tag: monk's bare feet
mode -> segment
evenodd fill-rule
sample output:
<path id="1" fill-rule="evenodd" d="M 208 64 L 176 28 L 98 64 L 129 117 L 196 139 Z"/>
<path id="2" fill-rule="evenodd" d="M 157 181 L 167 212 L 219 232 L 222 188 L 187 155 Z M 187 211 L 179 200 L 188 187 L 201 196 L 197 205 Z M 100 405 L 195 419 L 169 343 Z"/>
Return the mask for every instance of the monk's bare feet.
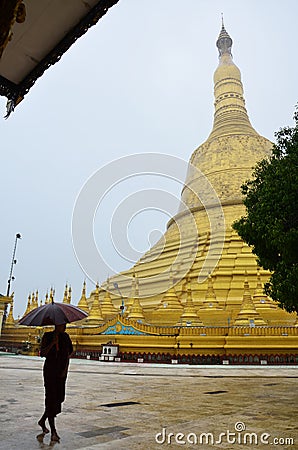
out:
<path id="1" fill-rule="evenodd" d="M 51 436 L 51 441 L 54 442 L 60 442 L 60 438 L 56 432 L 54 433 L 52 433 Z"/>
<path id="2" fill-rule="evenodd" d="M 45 422 L 45 421 L 40 420 L 39 419 L 38 424 L 42 429 L 43 433 L 49 433 L 49 429 L 46 427 Z"/>
<path id="3" fill-rule="evenodd" d="M 38 435 L 37 434 L 36 439 L 37 439 L 39 443 L 43 443 L 44 438 L 45 434 L 46 433 L 42 433 Z"/>

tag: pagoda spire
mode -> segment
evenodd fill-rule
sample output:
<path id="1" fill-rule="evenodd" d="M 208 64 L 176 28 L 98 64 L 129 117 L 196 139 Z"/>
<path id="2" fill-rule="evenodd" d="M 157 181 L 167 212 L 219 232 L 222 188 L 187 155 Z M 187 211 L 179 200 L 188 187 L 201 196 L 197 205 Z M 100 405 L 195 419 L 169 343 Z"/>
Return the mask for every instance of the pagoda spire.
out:
<path id="1" fill-rule="evenodd" d="M 86 320 L 87 323 L 93 325 L 98 325 L 104 321 L 102 315 L 100 303 L 99 298 L 99 285 L 100 284 L 96 283 L 96 288 L 95 290 L 93 302 L 91 307 L 90 310 L 88 318 Z"/>
<path id="2" fill-rule="evenodd" d="M 127 298 L 125 302 L 126 312 L 126 313 L 129 317 L 130 311 L 134 303 L 135 296 L 138 289 L 136 285 L 136 275 L 135 270 L 133 270 L 130 297 Z M 137 295 L 139 296 L 139 292 Z"/>
<path id="3" fill-rule="evenodd" d="M 28 314 L 31 310 L 32 309 L 31 306 L 31 294 L 29 293 L 28 297 L 27 306 L 25 311 L 24 316 Z"/>
<path id="4" fill-rule="evenodd" d="M 71 302 L 72 294 L 72 290 L 71 286 L 69 286 L 68 293 L 68 297 L 67 301 L 69 305 Z"/>
<path id="5" fill-rule="evenodd" d="M 144 321 L 145 319 L 143 312 L 143 310 L 139 300 L 139 290 L 138 279 L 135 273 L 134 272 L 133 280 L 134 289 L 133 298 L 134 298 L 133 303 L 129 310 L 128 319 L 136 321 Z"/>
<path id="6" fill-rule="evenodd" d="M 63 302 L 64 303 L 68 303 L 68 286 L 66 282 L 64 293 Z"/>
<path id="7" fill-rule="evenodd" d="M 179 298 L 181 295 L 180 293 L 178 298 L 178 296 L 176 291 L 174 287 L 174 281 L 173 277 L 172 270 L 170 270 L 169 283 L 170 287 L 163 295 L 160 302 L 147 319 L 149 321 L 153 319 L 156 324 L 166 325 L 172 325 L 177 323 L 180 319 L 181 315 L 183 312 L 183 306 Z"/>
<path id="8" fill-rule="evenodd" d="M 88 313 L 89 311 L 89 309 L 86 297 L 86 281 L 84 281 L 82 291 L 81 297 L 78 303 L 78 307 L 84 311 Z"/>
<path id="9" fill-rule="evenodd" d="M 38 292 L 37 290 L 35 294 L 33 291 L 32 296 L 31 306 L 32 310 L 38 307 L 39 306 L 38 301 Z"/>
<path id="10" fill-rule="evenodd" d="M 244 283 L 244 291 L 242 303 L 241 308 L 234 322 L 234 325 L 241 326 L 245 325 L 247 326 L 252 324 L 257 325 L 266 325 L 266 323 L 256 309 L 252 299 L 249 287 L 249 284 L 246 276 Z"/>
<path id="11" fill-rule="evenodd" d="M 177 325 L 188 326 L 203 326 L 203 322 L 200 319 L 198 315 L 194 306 L 192 298 L 192 294 L 190 278 L 188 276 L 187 281 L 187 297 L 185 305 L 184 304 L 183 312 Z M 185 286 L 184 289 L 182 290 L 185 290 Z"/>
<path id="12" fill-rule="evenodd" d="M 5 326 L 13 326 L 15 323 L 13 315 L 13 308 L 14 302 L 13 293 L 11 296 L 10 308 L 8 316 L 5 322 Z"/>
<path id="13" fill-rule="evenodd" d="M 131 285 L 130 296 L 126 299 L 125 304 L 125 312 L 128 317 L 136 296 L 139 297 L 139 289 L 137 285 L 136 284 L 136 273 L 134 269 L 132 276 L 132 281 Z"/>
<path id="14" fill-rule="evenodd" d="M 36 308 L 35 299 L 35 294 L 36 293 L 32 292 L 31 297 L 31 310 L 32 310 Z"/>
<path id="15" fill-rule="evenodd" d="M 224 25 L 223 14 L 222 15 L 222 27 L 219 36 L 217 40 L 216 45 L 219 51 L 219 55 L 221 56 L 225 53 L 227 53 L 231 55 L 232 56 L 231 50 L 233 42 L 232 39 L 227 32 Z"/>
<path id="16" fill-rule="evenodd" d="M 115 316 L 118 312 L 118 311 L 113 304 L 112 301 L 110 293 L 110 282 L 108 277 L 107 281 L 107 285 L 106 290 L 103 301 L 102 300 L 101 307 L 102 315 L 104 319 L 108 319 Z"/>
<path id="17" fill-rule="evenodd" d="M 178 297 L 174 288 L 174 281 L 173 277 L 172 270 L 170 270 L 170 288 L 167 290 L 162 299 L 161 306 L 159 307 L 165 308 L 168 310 L 181 310 L 184 308 L 183 307 Z"/>
<path id="18" fill-rule="evenodd" d="M 237 206 L 238 212 L 234 210 L 233 214 L 227 213 L 227 209 L 223 209 L 224 215 L 225 227 L 229 227 L 242 212 L 243 206 L 243 197 L 241 193 L 241 187 L 244 182 L 251 177 L 253 167 L 262 159 L 271 153 L 272 143 L 257 133 L 251 124 L 246 110 L 240 71 L 233 61 L 232 52 L 233 41 L 226 29 L 223 22 L 216 44 L 219 54 L 219 63 L 214 74 L 214 87 L 215 105 L 213 128 L 207 140 L 196 149 L 192 154 L 184 188 L 181 197 L 181 206 L 177 215 L 169 222 L 170 226 L 174 221 L 182 219 L 183 215 L 188 215 L 185 205 L 193 210 L 197 208 L 215 207 L 216 203 L 214 194 L 210 188 L 209 182 L 217 195 L 222 207 L 229 205 Z M 223 216 L 217 223 L 223 223 Z M 206 232 L 211 231 L 207 227 Z"/>
<path id="19" fill-rule="evenodd" d="M 42 306 L 42 299 L 39 300 L 39 292 L 40 291 L 36 290 L 36 302 L 37 306 Z"/>
<path id="20" fill-rule="evenodd" d="M 45 297 L 45 304 L 49 304 L 50 303 L 48 291 L 47 290 Z"/>
<path id="21" fill-rule="evenodd" d="M 233 63 L 232 50 L 233 41 L 225 28 L 222 16 L 222 27 L 216 43 L 219 53 L 219 64 L 214 74 L 214 86 L 215 106 L 214 121 L 213 128 L 208 140 L 223 136 L 241 134 L 258 135 L 250 123 L 245 105 L 243 93 L 243 86 L 241 80 L 241 74 L 239 68 Z"/>
<path id="22" fill-rule="evenodd" d="M 260 271 L 258 267 L 257 272 L 257 284 L 253 295 L 253 299 L 256 309 L 260 308 L 265 309 L 275 309 L 276 307 L 268 298 L 264 291 L 263 286 L 261 280 Z"/>
<path id="23" fill-rule="evenodd" d="M 219 304 L 216 298 L 216 295 L 214 289 L 212 276 L 209 272 L 208 278 L 207 293 L 206 291 L 205 299 L 201 308 L 199 309 L 208 309 L 212 308 L 221 309 L 219 306 Z"/>
<path id="24" fill-rule="evenodd" d="M 55 292 L 53 288 L 51 286 L 49 298 L 49 303 L 53 303 L 54 302 L 54 298 Z"/>

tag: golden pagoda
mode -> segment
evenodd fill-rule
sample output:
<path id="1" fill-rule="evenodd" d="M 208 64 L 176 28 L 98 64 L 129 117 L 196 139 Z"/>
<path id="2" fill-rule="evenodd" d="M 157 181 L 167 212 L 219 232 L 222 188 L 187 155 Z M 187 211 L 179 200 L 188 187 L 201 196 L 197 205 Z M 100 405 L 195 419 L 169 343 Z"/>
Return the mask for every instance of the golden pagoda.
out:
<path id="1" fill-rule="evenodd" d="M 66 283 L 65 287 L 63 301 L 63 303 L 69 304 L 70 302 L 70 300 L 68 296 L 68 286 Z"/>
<path id="2" fill-rule="evenodd" d="M 253 168 L 257 162 L 269 155 L 273 144 L 267 139 L 257 133 L 251 124 L 246 110 L 240 71 L 233 61 L 232 52 L 232 41 L 223 24 L 216 43 L 219 53 L 219 63 L 214 75 L 214 83 L 215 109 L 213 127 L 206 141 L 195 150 L 190 159 L 188 174 L 181 195 L 182 205 L 178 212 L 169 222 L 163 238 L 156 244 L 129 270 L 112 278 L 121 287 L 121 291 L 128 298 L 134 272 L 139 279 L 139 295 L 142 300 L 143 312 L 148 323 L 161 325 L 161 310 L 165 303 L 164 297 L 171 297 L 170 308 L 162 314 L 166 317 L 165 324 L 174 326 L 177 322 L 177 309 L 181 308 L 180 316 L 186 299 L 182 300 L 185 281 L 187 276 L 192 286 L 192 301 L 195 308 L 200 311 L 200 320 L 206 325 L 225 325 L 235 318 L 240 309 L 244 293 L 244 283 L 246 276 L 250 287 L 254 290 L 263 286 L 269 278 L 269 272 L 257 266 L 256 258 L 249 247 L 232 228 L 233 222 L 245 213 L 241 191 L 241 185 L 251 177 Z M 265 303 L 271 305 L 270 316 L 292 324 L 294 317 L 278 309 L 276 305 L 265 296 Z M 116 291 L 112 292 L 115 303 L 119 304 Z M 175 279 L 175 290 L 172 285 L 170 272 Z"/>
<path id="3" fill-rule="evenodd" d="M 13 300 L 14 294 L 12 294 L 11 297 L 10 308 L 9 313 L 6 320 L 6 326 L 14 326 L 15 322 L 13 315 L 13 311 L 14 299 Z"/>
<path id="4" fill-rule="evenodd" d="M 152 323 L 157 324 L 161 326 L 166 325 L 166 326 L 175 325 L 179 320 L 183 311 L 183 306 L 178 296 L 174 286 L 174 282 L 171 269 L 170 271 L 170 276 L 169 280 L 170 286 L 166 292 L 161 295 L 161 300 L 151 313 L 149 322 Z"/>
<path id="5" fill-rule="evenodd" d="M 208 286 L 206 294 L 205 299 L 203 302 L 203 304 L 200 309 L 219 308 L 219 305 L 217 300 L 216 297 L 213 286 L 212 276 L 209 273 L 208 280 Z"/>
<path id="6" fill-rule="evenodd" d="M 142 322 L 145 320 L 142 307 L 139 300 L 138 281 L 137 277 L 134 274 L 134 281 L 133 285 L 134 287 L 133 298 L 133 302 L 129 309 L 128 313 L 127 314 L 127 318 L 131 320 Z"/>
<path id="7" fill-rule="evenodd" d="M 78 307 L 84 311 L 88 313 L 89 311 L 88 302 L 87 304 L 86 295 L 86 281 L 84 281 L 82 291 L 81 297 L 78 304 Z"/>
<path id="8" fill-rule="evenodd" d="M 113 304 L 111 298 L 109 290 L 109 279 L 107 282 L 107 289 L 105 292 L 104 298 L 101 304 L 101 309 L 103 318 L 106 320 L 116 315 L 118 311 Z"/>
<path id="9" fill-rule="evenodd" d="M 31 310 L 32 309 L 31 306 L 31 294 L 29 294 L 28 297 L 27 306 L 25 311 L 24 316 L 28 314 Z"/>
<path id="10" fill-rule="evenodd" d="M 270 273 L 257 265 L 256 257 L 232 227 L 233 222 L 245 213 L 240 186 L 251 177 L 253 168 L 257 162 L 269 156 L 273 144 L 255 131 L 251 124 L 246 110 L 240 71 L 233 61 L 232 52 L 232 41 L 223 24 L 216 43 L 219 53 L 219 63 L 214 74 L 215 109 L 213 127 L 206 141 L 195 150 L 190 159 L 188 172 L 181 196 L 181 206 L 176 214 L 169 222 L 164 236 L 130 269 L 114 276 L 86 297 L 86 283 L 78 306 L 90 313 L 81 325 L 71 325 L 68 330 L 79 354 L 93 354 L 97 357 L 102 345 L 113 345 L 120 349 L 119 360 L 128 361 L 161 362 L 204 363 L 219 363 L 225 360 L 235 363 L 262 363 L 264 359 L 270 363 L 298 363 L 298 327 L 297 315 L 288 313 L 278 307 L 264 292 L 264 283 L 268 281 Z M 4 328 L 3 333 L 5 339 L 19 340 L 28 332 L 16 324 L 14 333 Z M 70 302 L 70 296 L 66 289 L 64 299 Z M 28 309 L 34 298 L 28 300 Z M 54 294 L 51 288 L 50 301 Z"/>
<path id="11" fill-rule="evenodd" d="M 187 283 L 187 289 L 186 287 L 187 295 L 186 302 L 183 309 L 183 313 L 181 314 L 180 319 L 177 325 L 188 326 L 203 326 L 203 324 L 199 317 L 197 312 L 194 306 L 192 298 L 192 293 L 190 280 L 188 278 Z"/>
<path id="12" fill-rule="evenodd" d="M 93 302 L 91 307 L 89 313 L 88 317 L 85 319 L 88 324 L 93 325 L 97 325 L 102 322 L 103 322 L 101 307 L 99 300 L 99 284 L 97 283 Z"/>

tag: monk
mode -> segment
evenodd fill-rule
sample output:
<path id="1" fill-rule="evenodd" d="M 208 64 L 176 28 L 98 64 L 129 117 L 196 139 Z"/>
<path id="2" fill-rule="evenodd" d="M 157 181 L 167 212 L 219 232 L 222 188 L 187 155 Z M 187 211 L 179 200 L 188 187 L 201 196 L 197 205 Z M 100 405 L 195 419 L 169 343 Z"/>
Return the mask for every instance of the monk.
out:
<path id="1" fill-rule="evenodd" d="M 61 412 L 61 405 L 65 398 L 65 387 L 68 370 L 70 356 L 74 350 L 69 335 L 65 332 L 66 324 L 62 324 L 60 325 L 55 325 L 54 331 L 50 332 L 46 332 L 43 336 L 41 344 L 40 355 L 46 358 L 43 369 L 43 373 L 45 390 L 45 411 L 38 423 L 42 429 L 43 433 L 49 433 L 49 429 L 46 426 L 46 419 L 48 419 L 51 431 L 51 441 L 58 442 L 60 441 L 55 425 L 55 416 Z"/>

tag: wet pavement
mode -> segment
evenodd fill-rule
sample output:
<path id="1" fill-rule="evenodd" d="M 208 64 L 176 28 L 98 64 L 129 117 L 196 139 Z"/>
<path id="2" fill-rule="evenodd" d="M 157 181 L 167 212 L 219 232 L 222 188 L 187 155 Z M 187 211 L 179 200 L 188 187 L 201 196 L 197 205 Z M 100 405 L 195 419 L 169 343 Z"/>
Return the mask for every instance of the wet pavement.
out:
<path id="1" fill-rule="evenodd" d="M 55 450 L 136 449 L 186 448 L 239 450 L 244 449 L 298 449 L 297 367 L 247 366 L 188 366 L 118 363 L 81 360 L 72 360 L 67 381 L 66 397 L 62 412 L 57 418 L 57 429 L 61 439 L 60 443 L 50 443 L 50 434 L 43 436 L 37 422 L 43 412 L 44 394 L 42 375 L 43 358 L 15 356 L 0 353 L 0 450 L 31 450 L 55 448 Z"/>

